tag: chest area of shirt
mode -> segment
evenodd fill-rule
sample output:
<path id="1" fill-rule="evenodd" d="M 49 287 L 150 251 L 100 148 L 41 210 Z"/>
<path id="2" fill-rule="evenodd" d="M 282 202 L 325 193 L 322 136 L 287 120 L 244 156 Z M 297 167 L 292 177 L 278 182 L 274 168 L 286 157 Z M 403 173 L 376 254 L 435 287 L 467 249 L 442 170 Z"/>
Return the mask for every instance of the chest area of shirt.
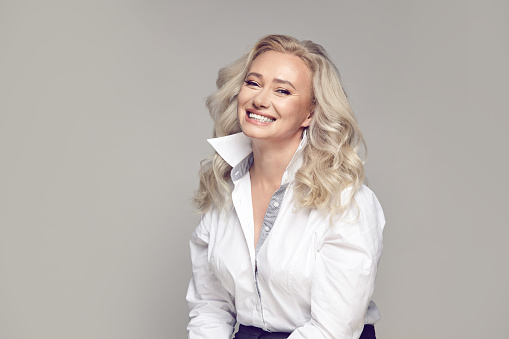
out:
<path id="1" fill-rule="evenodd" d="M 322 232 L 320 223 L 309 209 L 295 209 L 293 205 L 285 200 L 278 212 L 277 217 L 269 230 L 262 229 L 261 236 L 266 232 L 266 238 L 261 246 L 255 251 L 251 234 L 247 234 L 235 210 L 229 217 L 214 224 L 218 225 L 211 230 L 209 248 L 209 254 L 210 264 L 218 277 L 227 285 L 234 285 L 236 281 L 244 280 L 248 277 L 253 277 L 256 269 L 257 274 L 282 286 L 286 286 L 290 280 L 304 281 L 312 276 L 315 261 Z"/>

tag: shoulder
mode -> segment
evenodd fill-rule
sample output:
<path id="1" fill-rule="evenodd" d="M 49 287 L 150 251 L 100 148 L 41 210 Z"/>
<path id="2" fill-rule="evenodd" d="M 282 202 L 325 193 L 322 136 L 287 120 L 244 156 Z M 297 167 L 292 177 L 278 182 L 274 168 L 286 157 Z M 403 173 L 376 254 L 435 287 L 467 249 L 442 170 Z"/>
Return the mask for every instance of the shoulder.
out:
<path id="1" fill-rule="evenodd" d="M 385 225 L 385 216 L 381 205 L 376 195 L 371 189 L 364 185 L 363 184 L 354 196 L 355 201 L 364 217 L 370 219 L 371 223 L 375 223 L 382 231 Z"/>
<path id="2" fill-rule="evenodd" d="M 373 191 L 364 184 L 354 193 L 354 199 L 353 203 L 357 205 L 364 212 L 383 213 L 382 208 L 380 203 L 377 197 Z"/>
<path id="3" fill-rule="evenodd" d="M 211 206 L 206 212 L 202 214 L 197 228 L 200 232 L 204 232 L 208 233 L 213 232 L 219 227 L 228 224 L 231 219 L 233 213 L 233 206 L 227 207 L 220 209 L 215 206 Z"/>
<path id="4" fill-rule="evenodd" d="M 212 225 L 213 215 L 217 213 L 215 209 L 213 208 L 209 208 L 206 212 L 201 215 L 200 220 L 192 235 L 192 239 L 208 239 Z"/>
<path id="5" fill-rule="evenodd" d="M 332 233 L 340 232 L 344 235 L 353 235 L 363 233 L 375 229 L 380 232 L 383 231 L 385 224 L 385 217 L 380 203 L 377 197 L 373 191 L 365 185 L 362 185 L 353 195 L 348 203 L 348 207 L 341 216 L 337 217 L 333 223 L 332 228 L 333 228 Z M 342 198 L 346 199 L 350 197 L 352 193 L 352 188 L 347 188 L 342 193 Z"/>
<path id="6" fill-rule="evenodd" d="M 376 195 L 370 188 L 363 184 L 354 194 L 352 203 L 350 209 L 353 207 L 357 207 L 362 217 L 375 217 L 383 224 L 382 229 L 385 222 L 385 218 L 383 212 L 382 207 Z"/>

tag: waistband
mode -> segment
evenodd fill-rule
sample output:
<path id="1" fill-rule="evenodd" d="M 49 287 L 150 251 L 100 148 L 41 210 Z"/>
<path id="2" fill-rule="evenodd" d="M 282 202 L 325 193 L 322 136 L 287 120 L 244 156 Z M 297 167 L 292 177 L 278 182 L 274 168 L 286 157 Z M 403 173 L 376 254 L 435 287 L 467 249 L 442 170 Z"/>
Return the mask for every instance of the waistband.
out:
<path id="1" fill-rule="evenodd" d="M 280 332 L 268 332 L 261 329 L 257 327 L 247 326 L 240 324 L 239 329 L 234 338 L 235 339 L 285 339 L 292 333 Z"/>
<path id="2" fill-rule="evenodd" d="M 240 324 L 239 330 L 235 335 L 234 339 L 286 339 L 292 333 L 280 332 L 268 332 L 256 327 L 251 326 L 247 326 Z M 374 326 L 370 324 L 366 324 L 361 335 L 360 339 L 375 339 L 375 333 Z"/>

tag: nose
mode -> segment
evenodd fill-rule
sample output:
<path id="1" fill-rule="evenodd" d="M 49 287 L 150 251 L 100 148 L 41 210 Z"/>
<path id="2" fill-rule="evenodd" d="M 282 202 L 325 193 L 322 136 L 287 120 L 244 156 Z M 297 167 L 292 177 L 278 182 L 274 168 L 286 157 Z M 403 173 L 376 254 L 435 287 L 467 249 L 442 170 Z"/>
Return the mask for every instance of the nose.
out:
<path id="1" fill-rule="evenodd" d="M 269 96 L 271 91 L 267 88 L 262 88 L 253 98 L 253 100 L 252 100 L 254 108 L 269 108 L 270 106 L 270 100 Z"/>

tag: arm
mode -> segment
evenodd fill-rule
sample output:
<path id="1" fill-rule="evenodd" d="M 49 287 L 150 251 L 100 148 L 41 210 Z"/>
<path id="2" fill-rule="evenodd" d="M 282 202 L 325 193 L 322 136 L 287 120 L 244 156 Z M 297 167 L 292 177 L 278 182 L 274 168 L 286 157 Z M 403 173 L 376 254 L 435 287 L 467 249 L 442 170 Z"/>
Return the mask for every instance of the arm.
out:
<path id="1" fill-rule="evenodd" d="M 382 232 L 385 222 L 381 208 L 374 194 L 365 187 L 362 193 L 355 195 L 359 210 L 359 215 L 356 219 L 357 212 L 354 204 L 342 220 L 328 229 L 325 234 L 321 246 L 316 255 L 316 263 L 311 290 L 311 319 L 302 327 L 298 328 L 290 335 L 289 339 L 354 339 L 359 338 L 363 328 L 367 309 L 374 289 L 374 285 L 378 262 L 382 251 Z"/>
<path id="2" fill-rule="evenodd" d="M 227 339 L 231 338 L 236 320 L 235 317 L 235 308 L 233 298 L 224 288 L 209 266 L 208 255 L 209 231 L 206 226 L 206 217 L 203 217 L 191 238 L 190 244 L 192 264 L 192 277 L 189 286 L 186 298 L 190 309 L 190 320 L 188 326 L 189 339 Z"/>

